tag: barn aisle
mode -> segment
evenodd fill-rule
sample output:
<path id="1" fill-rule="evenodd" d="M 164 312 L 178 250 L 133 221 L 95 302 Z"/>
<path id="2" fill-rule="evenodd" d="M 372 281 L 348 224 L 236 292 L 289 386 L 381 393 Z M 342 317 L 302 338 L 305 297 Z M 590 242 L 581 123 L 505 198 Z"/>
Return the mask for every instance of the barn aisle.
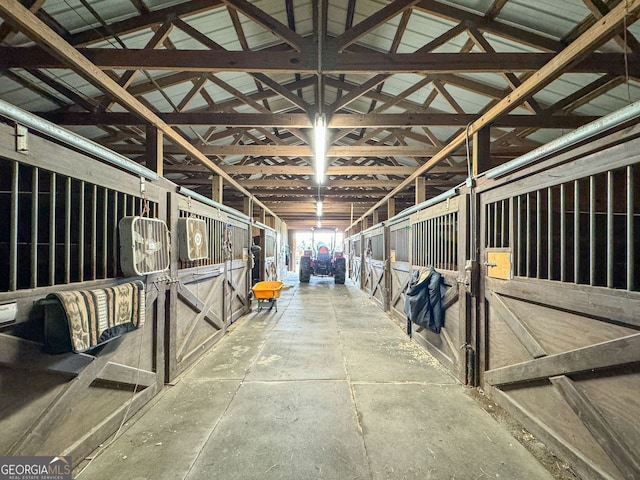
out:
<path id="1" fill-rule="evenodd" d="M 353 285 L 334 285 L 332 279 L 312 278 L 310 284 L 299 284 L 292 276 L 278 303 L 278 311 L 254 311 L 235 324 L 225 338 L 163 394 L 89 464 L 80 465 L 75 474 L 87 479 L 311 479 L 466 479 L 487 478 L 549 479 L 554 478 L 511 436 L 469 397 L 461 386 L 419 346 L 408 341 L 402 330 Z"/>

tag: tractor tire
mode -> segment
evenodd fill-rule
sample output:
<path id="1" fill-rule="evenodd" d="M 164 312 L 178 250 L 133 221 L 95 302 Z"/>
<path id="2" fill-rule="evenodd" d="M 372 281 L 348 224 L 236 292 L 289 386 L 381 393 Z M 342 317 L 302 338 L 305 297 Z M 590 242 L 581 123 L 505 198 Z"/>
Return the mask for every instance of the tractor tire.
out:
<path id="1" fill-rule="evenodd" d="M 302 283 L 309 283 L 311 274 L 311 257 L 303 256 L 300 260 L 299 281 Z"/>
<path id="2" fill-rule="evenodd" d="M 334 284 L 345 284 L 346 266 L 346 258 L 335 258 L 334 275 Z"/>

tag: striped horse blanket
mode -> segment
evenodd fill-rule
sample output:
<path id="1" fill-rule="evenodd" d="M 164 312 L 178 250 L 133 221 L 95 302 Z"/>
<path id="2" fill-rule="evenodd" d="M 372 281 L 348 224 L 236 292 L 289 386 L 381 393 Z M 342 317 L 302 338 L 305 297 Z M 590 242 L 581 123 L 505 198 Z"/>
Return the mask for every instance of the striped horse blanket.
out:
<path id="1" fill-rule="evenodd" d="M 98 289 L 56 292 L 48 295 L 45 302 L 45 350 L 50 353 L 83 352 L 100 345 L 129 331 L 142 326 L 145 320 L 145 296 L 144 285 L 140 280 L 110 287 Z"/>

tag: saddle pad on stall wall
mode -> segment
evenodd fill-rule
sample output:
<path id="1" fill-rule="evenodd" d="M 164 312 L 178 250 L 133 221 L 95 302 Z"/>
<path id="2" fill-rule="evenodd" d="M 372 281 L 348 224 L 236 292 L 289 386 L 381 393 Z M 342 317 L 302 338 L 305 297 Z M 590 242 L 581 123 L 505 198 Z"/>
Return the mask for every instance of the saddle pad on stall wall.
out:
<path id="1" fill-rule="evenodd" d="M 110 287 L 90 290 L 67 291 L 48 294 L 45 303 L 45 350 L 49 353 L 84 352 L 143 325 L 145 320 L 145 298 L 144 285 L 140 280 Z"/>

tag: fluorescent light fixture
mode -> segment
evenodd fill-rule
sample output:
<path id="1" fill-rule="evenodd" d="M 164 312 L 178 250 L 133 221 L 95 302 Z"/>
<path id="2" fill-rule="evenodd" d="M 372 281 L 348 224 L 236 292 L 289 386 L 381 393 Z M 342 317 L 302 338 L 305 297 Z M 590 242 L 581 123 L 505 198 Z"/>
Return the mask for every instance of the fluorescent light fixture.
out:
<path id="1" fill-rule="evenodd" d="M 321 217 L 323 213 L 323 202 L 319 200 L 316 203 L 316 209 L 317 217 Z"/>
<path id="2" fill-rule="evenodd" d="M 324 182 L 326 157 L 325 159 L 326 151 L 326 121 L 324 115 L 316 115 L 315 121 L 314 132 L 315 166 L 316 183 L 321 184 Z"/>
<path id="3" fill-rule="evenodd" d="M 322 228 L 322 224 L 321 220 L 318 220 L 317 223 L 317 228 Z"/>

